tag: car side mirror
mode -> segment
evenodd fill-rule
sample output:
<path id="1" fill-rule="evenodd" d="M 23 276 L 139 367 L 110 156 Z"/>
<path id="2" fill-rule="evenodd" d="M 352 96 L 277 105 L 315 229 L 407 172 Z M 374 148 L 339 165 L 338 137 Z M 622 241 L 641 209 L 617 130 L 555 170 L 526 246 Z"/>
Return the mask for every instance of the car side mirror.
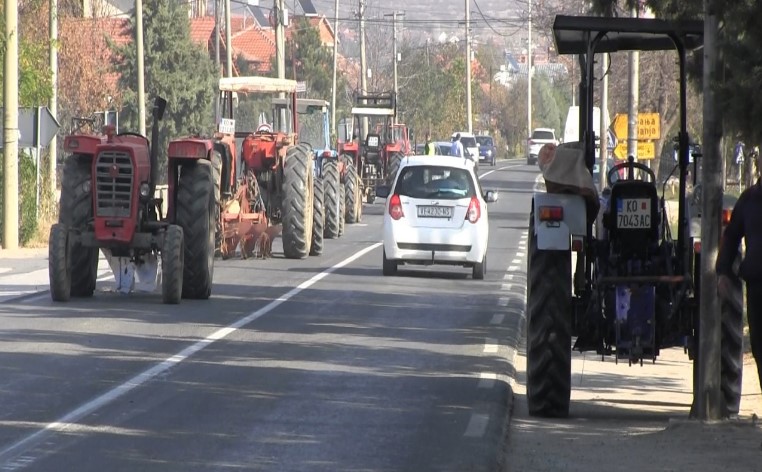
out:
<path id="1" fill-rule="evenodd" d="M 498 201 L 498 192 L 495 190 L 490 190 L 486 191 L 483 197 L 487 203 L 493 203 Z"/>
<path id="2" fill-rule="evenodd" d="M 376 196 L 379 198 L 387 198 L 389 195 L 391 189 L 390 186 L 386 185 L 378 185 L 375 190 L 376 192 Z"/>

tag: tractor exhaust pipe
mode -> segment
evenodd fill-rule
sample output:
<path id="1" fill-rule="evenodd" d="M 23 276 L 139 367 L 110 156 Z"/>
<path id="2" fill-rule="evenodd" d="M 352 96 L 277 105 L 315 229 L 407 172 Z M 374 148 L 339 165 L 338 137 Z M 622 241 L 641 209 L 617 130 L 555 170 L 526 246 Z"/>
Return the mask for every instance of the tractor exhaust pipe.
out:
<path id="1" fill-rule="evenodd" d="M 156 97 L 154 103 L 152 114 L 153 120 L 151 132 L 151 136 L 150 163 L 151 167 L 150 174 L 150 195 L 154 195 L 155 188 L 158 181 L 158 173 L 159 167 L 158 163 L 159 141 L 159 123 L 163 116 L 167 102 L 163 97 Z"/>

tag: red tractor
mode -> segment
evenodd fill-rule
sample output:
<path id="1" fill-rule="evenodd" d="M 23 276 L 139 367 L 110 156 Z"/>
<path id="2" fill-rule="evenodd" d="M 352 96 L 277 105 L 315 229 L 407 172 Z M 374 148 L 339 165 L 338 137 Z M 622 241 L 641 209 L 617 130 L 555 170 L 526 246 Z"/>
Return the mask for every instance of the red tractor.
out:
<path id="1" fill-rule="evenodd" d="M 378 182 L 383 182 L 395 176 L 402 159 L 410 150 L 406 125 L 395 125 L 396 107 L 395 94 L 381 93 L 365 96 L 357 96 L 352 112 L 354 133 L 350 136 L 346 136 L 338 146 L 341 161 L 351 162 L 358 171 L 362 182 L 362 192 L 366 201 L 372 204 L 375 200 L 375 187 Z M 362 137 L 362 122 L 365 118 L 369 122 L 367 135 Z"/>
<path id="2" fill-rule="evenodd" d="M 231 255 L 239 248 L 245 257 L 258 247 L 264 257 L 268 254 L 273 236 L 281 231 L 285 258 L 298 259 L 322 253 L 324 215 L 322 201 L 322 182 L 314 177 L 314 156 L 309 146 L 299 144 L 297 138 L 298 127 L 296 97 L 296 81 L 264 77 L 221 78 L 219 86 L 226 119 L 232 128 L 222 135 L 215 146 L 223 156 L 223 199 L 221 225 L 221 250 L 224 257 Z M 238 94 L 270 94 L 281 93 L 289 96 L 285 109 L 273 111 L 271 123 L 263 122 L 253 130 L 235 131 L 235 127 L 241 125 L 233 120 L 234 101 Z M 235 147 L 233 138 L 242 139 L 240 159 L 235 158 Z M 258 102 L 270 108 L 273 104 L 268 100 Z M 226 192 L 227 182 L 232 182 L 231 191 Z M 226 158 L 226 154 L 232 155 L 232 159 Z"/>
<path id="3" fill-rule="evenodd" d="M 145 136 L 130 132 L 115 134 L 113 127 L 105 127 L 105 134 L 73 134 L 65 137 L 64 148 L 70 154 L 64 165 L 58 222 L 52 226 L 49 239 L 49 275 L 51 296 L 54 301 L 67 301 L 72 297 L 90 297 L 95 289 L 99 249 L 117 258 L 125 258 L 138 267 L 158 256 L 161 260 L 162 298 L 165 303 L 179 303 L 181 298 L 207 299 L 211 295 L 214 261 L 215 222 L 220 208 L 214 190 L 211 144 L 207 141 L 191 138 L 170 141 L 168 152 L 168 214 L 162 215 L 162 200 L 154 196 L 159 174 L 158 153 L 159 124 L 166 106 L 165 99 L 157 98 L 154 105 L 151 143 Z"/>

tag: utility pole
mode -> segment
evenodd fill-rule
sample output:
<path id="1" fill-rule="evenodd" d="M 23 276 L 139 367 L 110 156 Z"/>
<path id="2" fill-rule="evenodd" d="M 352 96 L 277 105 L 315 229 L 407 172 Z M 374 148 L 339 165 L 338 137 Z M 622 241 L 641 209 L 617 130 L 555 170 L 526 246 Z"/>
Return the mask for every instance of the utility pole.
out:
<path id="1" fill-rule="evenodd" d="M 601 90 L 601 99 L 599 123 L 600 137 L 599 165 L 600 187 L 601 192 L 606 188 L 607 184 L 608 136 L 608 77 L 609 57 L 607 52 L 601 55 L 601 75 L 602 79 Z M 603 16 L 609 17 L 613 16 L 613 4 L 610 4 Z"/>
<path id="2" fill-rule="evenodd" d="M 330 142 L 334 143 L 338 138 L 336 119 L 337 81 L 338 30 L 339 26 L 339 0 L 335 0 L 334 36 L 333 47 L 333 67 L 332 88 L 331 111 L 331 134 L 332 138 Z"/>
<path id="3" fill-rule="evenodd" d="M 527 134 L 527 138 L 531 137 L 532 131 L 532 0 L 528 0 L 528 33 L 527 56 Z"/>
<path id="4" fill-rule="evenodd" d="M 225 0 L 225 10 L 226 48 L 226 77 L 230 78 L 233 76 L 232 72 L 233 68 L 232 59 L 231 20 L 231 4 L 230 0 Z"/>
<path id="5" fill-rule="evenodd" d="M 361 87 L 361 95 L 363 96 L 367 95 L 367 66 L 365 44 L 365 22 L 364 18 L 365 0 L 360 0 L 359 5 L 359 18 L 360 40 L 360 49 L 361 75 L 360 79 Z M 361 134 L 360 139 L 362 139 L 368 134 L 368 121 L 367 117 L 361 117 Z M 366 103 L 364 99 L 362 103 Z"/>
<path id="6" fill-rule="evenodd" d="M 467 124 L 468 132 L 472 134 L 472 112 L 471 69 L 471 56 L 470 33 L 470 0 L 465 0 L 465 19 L 466 63 L 466 102 Z"/>
<path id="7" fill-rule="evenodd" d="M 714 0 L 704 0 L 703 91 L 703 151 L 701 179 L 703 189 L 702 196 L 702 214 L 701 231 L 702 239 L 700 286 L 706 288 L 701 290 L 701 299 L 699 317 L 699 337 L 698 356 L 697 383 L 694 379 L 694 411 L 700 420 L 720 420 L 723 414 L 722 397 L 720 388 L 721 366 L 721 325 L 720 316 L 721 310 L 716 290 L 717 278 L 714 267 L 717 256 L 720 237 L 720 210 L 722 206 L 722 188 L 724 172 L 721 149 L 722 125 L 714 86 L 721 78 L 721 64 L 718 58 L 718 17 Z M 680 159 L 687 161 L 688 151 L 681 149 Z M 681 136 L 680 143 L 687 148 L 688 136 Z M 743 304 L 739 289 L 738 300 Z"/>
<path id="8" fill-rule="evenodd" d="M 18 11 L 18 4 L 14 1 L 5 1 L 5 39 L 6 43 L 4 67 L 4 133 L 3 198 L 4 211 L 3 226 L 3 249 L 18 249 L 18 161 L 19 157 L 18 148 L 19 131 L 18 126 Z"/>
<path id="9" fill-rule="evenodd" d="M 631 51 L 629 54 L 629 70 L 630 74 L 629 87 L 628 118 L 627 156 L 633 156 L 637 161 L 638 157 L 637 149 L 638 139 L 638 120 L 639 98 L 639 51 Z M 632 7 L 632 17 L 638 17 L 638 6 Z"/>
<path id="10" fill-rule="evenodd" d="M 213 37 L 214 35 L 214 47 L 215 69 L 215 74 L 216 78 L 220 78 L 220 68 L 221 64 L 220 57 L 220 43 L 219 38 L 220 34 L 219 7 L 219 0 L 213 0 L 214 24 Z M 221 112 L 220 93 L 217 93 L 214 102 L 214 112 L 215 126 L 220 122 L 222 111 Z"/>
<path id="11" fill-rule="evenodd" d="M 394 90 L 395 100 L 397 100 L 399 95 L 398 78 L 398 63 L 397 30 L 397 16 L 404 16 L 404 14 L 401 14 L 395 11 L 391 14 L 386 14 L 383 16 L 391 16 L 393 19 L 393 76 Z M 394 118 L 396 123 L 396 115 Z"/>
<path id="12" fill-rule="evenodd" d="M 144 136 L 146 135 L 146 107 L 145 96 L 144 73 L 144 54 L 143 31 L 143 17 L 142 0 L 136 0 L 136 9 L 135 7 L 136 21 L 137 64 L 138 72 L 138 111 L 139 133 Z"/>
<path id="13" fill-rule="evenodd" d="M 57 48 L 58 34 L 58 0 L 50 0 L 49 5 L 49 21 L 50 35 L 49 60 L 51 71 L 52 90 L 51 97 L 49 101 L 49 108 L 53 117 L 57 119 L 57 92 L 58 70 L 58 52 Z M 49 161 L 48 165 L 49 183 L 50 196 L 55 196 L 56 186 L 57 144 L 57 136 L 51 140 L 49 147 Z"/>
<path id="14" fill-rule="evenodd" d="M 286 76 L 285 57 L 285 33 L 284 29 L 285 23 L 285 11 L 284 0 L 275 0 L 275 29 L 276 51 L 276 57 L 277 77 L 284 80 Z M 279 115 L 279 121 L 280 131 L 287 131 L 286 118 L 286 110 L 281 108 Z M 279 98 L 285 98 L 285 93 L 279 93 Z M 225 0 L 228 2 L 231 0 Z"/>

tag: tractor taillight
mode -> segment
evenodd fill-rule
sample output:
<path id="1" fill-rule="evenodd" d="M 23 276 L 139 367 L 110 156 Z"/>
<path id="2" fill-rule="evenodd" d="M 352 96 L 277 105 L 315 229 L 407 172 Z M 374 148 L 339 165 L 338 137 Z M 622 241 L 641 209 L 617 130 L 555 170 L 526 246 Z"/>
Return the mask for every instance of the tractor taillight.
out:
<path id="1" fill-rule="evenodd" d="M 473 224 L 479 220 L 481 211 L 479 201 L 474 195 L 471 199 L 466 215 L 466 220 Z"/>
<path id="2" fill-rule="evenodd" d="M 729 224 L 731 219 L 732 213 L 732 209 L 723 209 L 722 212 L 721 217 L 722 225 L 725 226 Z"/>
<path id="3" fill-rule="evenodd" d="M 559 206 L 540 206 L 539 211 L 540 221 L 563 221 L 563 207 Z"/>
<path id="4" fill-rule="evenodd" d="M 389 213 L 393 220 L 398 220 L 403 217 L 404 217 L 404 213 L 402 208 L 400 196 L 397 194 L 393 194 L 390 199 L 389 206 Z"/>
<path id="5" fill-rule="evenodd" d="M 695 254 L 700 254 L 702 246 L 701 245 L 701 241 L 699 240 L 694 240 L 693 247 L 693 249 Z"/>

